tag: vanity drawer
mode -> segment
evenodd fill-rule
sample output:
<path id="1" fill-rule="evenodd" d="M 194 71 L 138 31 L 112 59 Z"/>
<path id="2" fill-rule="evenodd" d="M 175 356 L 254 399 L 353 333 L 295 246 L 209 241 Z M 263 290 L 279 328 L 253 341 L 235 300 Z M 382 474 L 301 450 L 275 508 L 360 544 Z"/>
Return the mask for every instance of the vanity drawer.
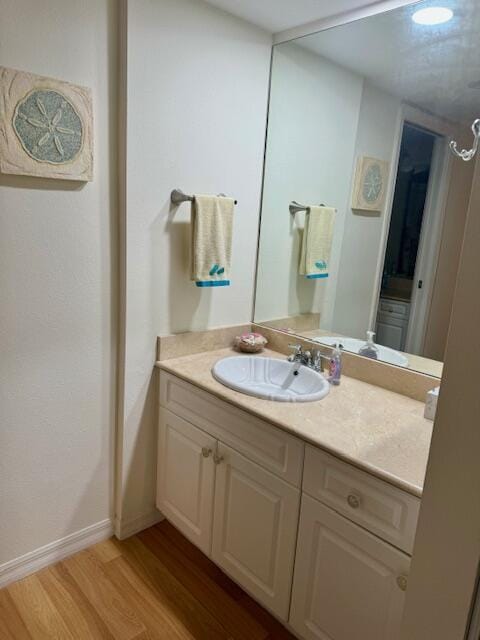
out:
<path id="1" fill-rule="evenodd" d="M 274 426 L 222 400 L 207 392 L 168 373 L 162 371 L 160 375 L 160 405 L 205 431 L 295 486 L 300 488 L 304 453 L 304 445 L 302 441 Z"/>
<path id="2" fill-rule="evenodd" d="M 303 480 L 303 491 L 313 497 L 321 501 L 378 536 L 411 555 L 414 541 L 420 503 L 419 499 L 367 473 L 353 467 L 322 451 L 307 445 L 305 453 L 305 464 Z"/>
<path id="3" fill-rule="evenodd" d="M 409 317 L 409 312 L 410 304 L 406 302 L 404 303 L 391 300 L 387 299 L 380 299 L 380 306 L 379 311 L 383 313 L 394 314 L 398 316 L 405 317 Z"/>

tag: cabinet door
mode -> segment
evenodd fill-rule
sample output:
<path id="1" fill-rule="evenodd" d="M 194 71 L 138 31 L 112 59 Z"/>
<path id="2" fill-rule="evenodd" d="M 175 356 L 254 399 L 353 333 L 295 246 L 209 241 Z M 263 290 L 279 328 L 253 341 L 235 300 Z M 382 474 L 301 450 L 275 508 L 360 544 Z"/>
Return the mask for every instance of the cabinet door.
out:
<path id="1" fill-rule="evenodd" d="M 290 618 L 290 624 L 303 639 L 310 640 L 351 640 L 355 638 L 369 640 L 398 640 L 405 596 L 406 578 L 410 561 L 408 556 L 380 540 L 317 501 L 303 494 Z"/>
<path id="2" fill-rule="evenodd" d="M 405 326 L 403 321 L 399 321 L 395 324 L 383 320 L 380 316 L 377 320 L 376 331 L 376 343 L 398 350 L 402 350 L 404 343 Z"/>
<path id="3" fill-rule="evenodd" d="M 164 409 L 160 409 L 159 419 L 157 488 L 157 507 L 178 529 L 205 553 L 209 556 L 211 549 L 211 534 L 213 511 L 215 468 L 213 454 L 216 444 L 216 440 L 204 432 L 184 420 Z"/>
<path id="4" fill-rule="evenodd" d="M 220 443 L 217 460 L 212 559 L 248 591 L 262 604 L 284 620 L 288 619 L 300 495 L 298 490 L 226 446 Z"/>

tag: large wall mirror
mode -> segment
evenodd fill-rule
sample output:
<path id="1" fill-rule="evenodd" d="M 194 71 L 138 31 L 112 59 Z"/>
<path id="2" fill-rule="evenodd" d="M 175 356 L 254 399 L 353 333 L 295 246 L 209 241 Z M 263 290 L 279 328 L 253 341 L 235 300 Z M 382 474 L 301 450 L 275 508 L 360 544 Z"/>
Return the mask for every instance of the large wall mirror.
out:
<path id="1" fill-rule="evenodd" d="M 472 147 L 471 123 L 480 115 L 480 54 L 478 1 L 442 1 L 443 13 L 433 10 L 432 2 L 422 2 L 343 25 L 274 46 L 273 57 L 254 321 L 326 344 L 341 343 L 345 349 L 356 353 L 365 346 L 367 330 L 375 332 L 377 359 L 440 377 L 474 165 L 456 158 L 449 149 L 449 140 L 456 139 L 461 147 Z"/>

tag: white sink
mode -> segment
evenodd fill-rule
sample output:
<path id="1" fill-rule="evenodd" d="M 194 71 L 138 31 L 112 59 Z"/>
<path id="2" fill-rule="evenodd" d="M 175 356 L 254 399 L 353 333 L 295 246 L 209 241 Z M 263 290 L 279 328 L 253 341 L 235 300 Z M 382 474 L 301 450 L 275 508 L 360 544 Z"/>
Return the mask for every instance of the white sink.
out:
<path id="1" fill-rule="evenodd" d="M 232 389 L 248 395 L 271 400 L 289 402 L 304 402 L 320 400 L 329 393 L 329 384 L 323 375 L 305 366 L 300 366 L 296 363 L 291 363 L 286 360 L 256 356 L 232 356 L 218 361 L 212 368 L 212 375 L 219 382 Z"/>
<path id="2" fill-rule="evenodd" d="M 333 346 L 338 343 L 343 345 L 344 350 L 359 354 L 359 349 L 365 345 L 365 340 L 361 340 L 348 337 L 320 336 L 313 339 L 317 342 L 331 346 Z M 408 367 L 408 359 L 401 353 L 395 350 L 376 343 L 375 344 L 378 350 L 378 360 L 381 361 L 403 367 Z"/>

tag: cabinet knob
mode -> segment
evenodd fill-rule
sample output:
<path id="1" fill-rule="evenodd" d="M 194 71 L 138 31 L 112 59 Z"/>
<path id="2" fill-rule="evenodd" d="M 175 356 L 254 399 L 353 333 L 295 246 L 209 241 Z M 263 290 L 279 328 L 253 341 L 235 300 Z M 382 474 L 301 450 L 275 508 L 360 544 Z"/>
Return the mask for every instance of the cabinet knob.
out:
<path id="1" fill-rule="evenodd" d="M 219 464 L 224 460 L 224 457 L 220 455 L 217 454 L 219 453 L 215 453 L 213 457 L 214 463 L 218 465 Z"/>
<path id="2" fill-rule="evenodd" d="M 403 591 L 406 591 L 407 587 L 407 576 L 405 575 L 399 575 L 396 579 L 397 586 Z"/>
<path id="3" fill-rule="evenodd" d="M 207 447 L 202 447 L 202 455 L 204 458 L 208 458 L 212 453 L 212 449 L 211 449 Z"/>
<path id="4" fill-rule="evenodd" d="M 347 499 L 348 505 L 352 508 L 356 509 L 360 507 L 361 500 L 359 496 L 353 493 L 348 495 Z"/>

